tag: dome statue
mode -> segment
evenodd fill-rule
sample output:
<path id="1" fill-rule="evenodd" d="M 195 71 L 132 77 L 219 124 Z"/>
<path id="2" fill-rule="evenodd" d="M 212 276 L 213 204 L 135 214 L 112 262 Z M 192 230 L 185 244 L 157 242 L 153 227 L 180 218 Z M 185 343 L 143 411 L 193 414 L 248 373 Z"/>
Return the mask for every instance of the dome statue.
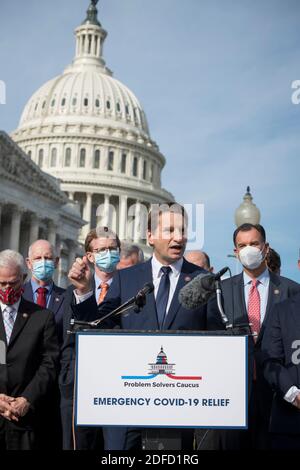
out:
<path id="1" fill-rule="evenodd" d="M 165 164 L 165 158 L 159 150 L 158 146 L 151 138 L 145 113 L 138 99 L 130 89 L 115 78 L 103 59 L 103 47 L 107 34 L 97 17 L 97 1 L 90 1 L 86 19 L 75 29 L 76 43 L 75 56 L 72 63 L 64 70 L 63 74 L 49 80 L 34 93 L 25 106 L 18 127 L 12 134 L 12 138 L 32 159 L 44 171 L 59 179 L 61 188 L 71 200 L 76 202 L 83 219 L 88 222 L 81 231 L 80 241 L 83 242 L 87 232 L 98 224 L 108 225 L 119 234 L 120 239 L 131 239 L 145 250 L 145 241 L 144 237 L 146 213 L 152 203 L 161 203 L 174 200 L 173 195 L 161 187 L 161 172 Z"/>

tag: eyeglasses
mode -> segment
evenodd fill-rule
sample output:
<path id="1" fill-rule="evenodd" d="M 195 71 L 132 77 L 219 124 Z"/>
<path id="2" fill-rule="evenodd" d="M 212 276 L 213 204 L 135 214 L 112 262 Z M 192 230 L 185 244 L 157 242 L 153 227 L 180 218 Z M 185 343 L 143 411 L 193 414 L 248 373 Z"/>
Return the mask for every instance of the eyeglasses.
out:
<path id="1" fill-rule="evenodd" d="M 109 248 L 101 248 L 93 250 L 92 249 L 92 253 L 97 254 L 108 254 L 108 252 L 113 253 L 119 253 L 119 248 L 111 247 Z"/>

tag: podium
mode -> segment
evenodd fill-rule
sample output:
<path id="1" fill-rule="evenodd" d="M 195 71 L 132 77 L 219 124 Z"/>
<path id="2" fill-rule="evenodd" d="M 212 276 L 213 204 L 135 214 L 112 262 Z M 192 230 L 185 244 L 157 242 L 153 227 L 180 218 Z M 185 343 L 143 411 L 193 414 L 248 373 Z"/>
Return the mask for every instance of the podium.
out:
<path id="1" fill-rule="evenodd" d="M 143 432 L 143 449 L 179 449 L 183 448 L 181 429 L 186 429 L 185 435 L 196 429 L 247 429 L 247 367 L 248 336 L 244 334 L 235 334 L 231 331 L 202 332 L 196 331 L 156 331 L 90 330 L 76 333 L 77 357 L 76 362 L 76 392 L 75 421 L 77 426 L 98 426 L 140 428 Z"/>

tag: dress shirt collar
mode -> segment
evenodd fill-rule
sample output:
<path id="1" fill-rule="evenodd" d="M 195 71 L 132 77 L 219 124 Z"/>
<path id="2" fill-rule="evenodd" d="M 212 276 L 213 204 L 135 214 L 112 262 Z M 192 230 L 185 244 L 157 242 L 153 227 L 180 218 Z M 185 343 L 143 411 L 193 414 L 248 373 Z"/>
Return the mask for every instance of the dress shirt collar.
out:
<path id="1" fill-rule="evenodd" d="M 105 281 L 102 280 L 97 276 L 96 271 L 94 275 L 95 287 L 97 289 L 99 289 L 100 284 L 102 284 L 104 282 L 108 284 L 110 286 L 113 280 L 113 277 L 112 277 L 109 279 Z"/>
<path id="2" fill-rule="evenodd" d="M 161 274 L 162 276 L 161 267 L 164 266 L 164 265 L 158 261 L 155 255 L 154 253 L 151 261 L 152 267 L 153 279 L 160 278 Z M 183 258 L 182 258 L 177 261 L 169 265 L 172 271 L 172 275 L 175 277 L 179 276 L 181 271 L 183 262 Z"/>
<path id="3" fill-rule="evenodd" d="M 2 313 L 7 306 L 12 307 L 14 308 L 16 313 L 18 312 L 19 306 L 21 302 L 21 297 L 17 302 L 12 305 L 7 305 L 3 303 L 0 300 L 0 305 Z"/>
<path id="4" fill-rule="evenodd" d="M 53 288 L 53 284 L 54 284 L 52 280 L 46 285 L 42 286 L 37 283 L 32 277 L 31 279 L 31 284 L 33 293 L 36 293 L 37 289 L 41 287 L 46 288 L 48 292 L 47 294 L 51 294 Z"/>
<path id="5" fill-rule="evenodd" d="M 265 271 L 256 278 L 264 287 L 268 287 L 267 286 L 270 278 L 269 271 L 266 267 Z M 252 278 L 244 271 L 243 273 L 244 285 L 245 286 L 251 283 L 252 282 Z"/>

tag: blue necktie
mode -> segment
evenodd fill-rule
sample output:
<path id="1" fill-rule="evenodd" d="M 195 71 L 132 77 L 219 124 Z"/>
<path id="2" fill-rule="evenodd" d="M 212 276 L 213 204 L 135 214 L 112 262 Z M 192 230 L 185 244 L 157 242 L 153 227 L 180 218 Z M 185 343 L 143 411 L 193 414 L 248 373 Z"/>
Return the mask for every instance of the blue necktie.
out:
<path id="1" fill-rule="evenodd" d="M 171 268 L 168 266 L 164 266 L 160 269 L 162 273 L 158 290 L 156 297 L 156 306 L 159 328 L 162 329 L 166 313 L 167 306 L 168 302 L 170 288 L 170 284 L 169 273 L 171 272 Z"/>

